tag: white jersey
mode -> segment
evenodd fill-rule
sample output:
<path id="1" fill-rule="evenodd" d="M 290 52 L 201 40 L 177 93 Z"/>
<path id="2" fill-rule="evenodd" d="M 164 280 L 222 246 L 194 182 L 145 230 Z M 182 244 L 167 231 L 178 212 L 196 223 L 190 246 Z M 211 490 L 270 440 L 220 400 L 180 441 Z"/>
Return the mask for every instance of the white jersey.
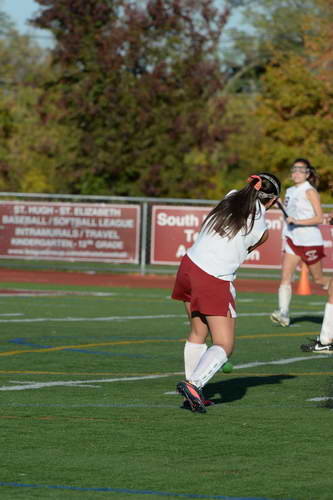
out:
<path id="1" fill-rule="evenodd" d="M 307 180 L 305 182 L 299 185 L 287 188 L 284 205 L 289 216 L 299 220 L 312 218 L 316 215 L 311 202 L 306 195 L 306 191 L 314 188 Z M 323 239 L 320 231 L 317 225 L 304 225 L 286 224 L 283 233 L 285 237 L 289 237 L 295 245 L 302 246 L 318 246 L 323 245 Z"/>
<path id="2" fill-rule="evenodd" d="M 192 261 L 205 272 L 217 278 L 232 282 L 236 276 L 236 272 L 240 266 L 248 256 L 248 248 L 256 244 L 261 238 L 267 227 L 265 216 L 266 209 L 258 200 L 256 203 L 256 213 L 253 228 L 249 234 L 245 234 L 244 230 L 238 232 L 234 238 L 223 237 L 213 230 L 209 231 L 205 228 L 200 232 L 196 241 L 193 245 L 186 253 Z"/>

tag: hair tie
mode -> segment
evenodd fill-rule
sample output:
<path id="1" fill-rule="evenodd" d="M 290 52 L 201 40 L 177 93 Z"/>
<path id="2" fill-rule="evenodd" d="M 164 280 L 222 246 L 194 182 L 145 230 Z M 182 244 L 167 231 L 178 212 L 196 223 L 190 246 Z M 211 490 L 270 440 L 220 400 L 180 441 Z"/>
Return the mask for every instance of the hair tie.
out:
<path id="1" fill-rule="evenodd" d="M 251 183 L 253 179 L 258 179 L 254 186 L 253 186 L 255 190 L 259 191 L 261 189 L 262 185 L 262 180 L 260 176 L 256 175 L 251 175 L 247 180 L 247 182 Z"/>

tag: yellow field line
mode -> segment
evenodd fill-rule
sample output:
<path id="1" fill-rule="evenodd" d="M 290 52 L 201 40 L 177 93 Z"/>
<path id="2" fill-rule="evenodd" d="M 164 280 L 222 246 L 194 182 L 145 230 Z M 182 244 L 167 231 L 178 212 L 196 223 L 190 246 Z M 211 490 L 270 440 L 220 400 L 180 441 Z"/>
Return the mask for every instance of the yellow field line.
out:
<path id="1" fill-rule="evenodd" d="M 246 338 L 247 339 L 261 338 L 282 337 L 289 337 L 306 336 L 310 335 L 312 336 L 317 335 L 320 333 L 318 332 L 304 332 L 300 333 L 280 333 L 276 334 L 250 335 L 244 335 L 236 336 L 236 339 Z"/>
<path id="2" fill-rule="evenodd" d="M 9 351 L 0 353 L 0 356 L 7 356 L 19 354 L 31 353 L 46 352 L 59 351 L 69 349 L 79 349 L 91 347 L 95 347 L 117 345 L 140 344 L 150 343 L 171 342 L 184 342 L 186 339 L 169 340 L 163 339 L 159 339 L 157 340 L 139 340 L 125 341 L 107 342 L 88 344 L 70 345 L 45 348 L 32 349 L 22 350 Z"/>
<path id="3" fill-rule="evenodd" d="M 177 339 L 173 340 L 167 339 L 150 339 L 146 340 L 136 340 L 120 341 L 110 342 L 94 343 L 74 345 L 58 346 L 56 347 L 20 350 L 1 352 L 0 356 L 10 356 L 20 354 L 32 353 L 49 352 L 53 352 L 60 351 L 68 349 L 79 349 L 91 347 L 96 347 L 118 345 L 143 344 L 150 343 L 155 343 L 184 342 L 186 339 Z M 253 335 L 242 335 L 237 337 L 237 339 L 250 339 L 261 338 L 284 337 L 293 337 L 298 336 L 315 335 L 319 332 L 304 332 L 302 333 L 281 333 L 275 334 Z"/>

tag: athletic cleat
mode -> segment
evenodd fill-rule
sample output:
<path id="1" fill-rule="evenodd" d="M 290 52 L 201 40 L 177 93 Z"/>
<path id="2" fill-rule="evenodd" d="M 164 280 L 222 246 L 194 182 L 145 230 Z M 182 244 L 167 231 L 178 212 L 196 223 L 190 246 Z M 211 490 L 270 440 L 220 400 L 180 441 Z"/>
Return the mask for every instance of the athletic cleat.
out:
<path id="1" fill-rule="evenodd" d="M 204 405 L 205 407 L 214 406 L 215 404 L 213 401 L 209 400 L 203 400 Z"/>
<path id="2" fill-rule="evenodd" d="M 271 321 L 278 324 L 283 327 L 288 327 L 290 324 L 290 318 L 287 316 L 283 314 L 278 310 L 277 310 L 273 312 L 270 317 Z"/>
<path id="3" fill-rule="evenodd" d="M 185 399 L 182 404 L 180 408 L 182 409 L 189 410 L 193 411 L 192 410 L 191 406 L 188 400 L 186 399 Z M 216 404 L 213 401 L 209 400 L 203 400 L 203 403 L 205 407 L 212 406 Z"/>
<path id="4" fill-rule="evenodd" d="M 187 401 L 190 406 L 191 411 L 196 412 L 202 413 L 206 413 L 205 405 L 204 404 L 200 390 L 192 384 L 188 382 L 184 381 L 177 384 L 177 391 L 186 398 Z"/>
<path id="5" fill-rule="evenodd" d="M 303 352 L 328 353 L 326 352 L 333 353 L 333 343 L 332 343 L 325 345 L 321 344 L 321 343 L 318 338 L 316 339 L 312 339 L 310 344 L 302 344 L 300 347 Z"/>

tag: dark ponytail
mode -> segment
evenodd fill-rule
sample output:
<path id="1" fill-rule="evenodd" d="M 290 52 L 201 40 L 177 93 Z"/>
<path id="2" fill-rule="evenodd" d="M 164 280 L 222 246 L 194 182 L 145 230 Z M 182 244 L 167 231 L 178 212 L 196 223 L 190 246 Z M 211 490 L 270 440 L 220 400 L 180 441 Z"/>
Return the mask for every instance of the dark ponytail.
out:
<path id="1" fill-rule="evenodd" d="M 311 165 L 310 161 L 304 158 L 298 158 L 293 162 L 293 166 L 297 163 L 302 163 L 304 167 L 306 167 L 310 176 L 307 179 L 310 184 L 316 189 L 319 183 L 319 177 L 316 171 L 316 168 Z"/>
<path id="2" fill-rule="evenodd" d="M 203 224 L 208 231 L 214 231 L 223 237 L 233 238 L 240 230 L 245 230 L 244 234 L 248 234 L 252 230 L 256 214 L 256 203 L 259 199 L 265 206 L 271 199 L 279 196 L 281 186 L 280 182 L 273 174 L 265 173 L 255 174 L 249 177 L 248 183 L 243 189 L 231 193 L 224 198 L 208 215 Z"/>

